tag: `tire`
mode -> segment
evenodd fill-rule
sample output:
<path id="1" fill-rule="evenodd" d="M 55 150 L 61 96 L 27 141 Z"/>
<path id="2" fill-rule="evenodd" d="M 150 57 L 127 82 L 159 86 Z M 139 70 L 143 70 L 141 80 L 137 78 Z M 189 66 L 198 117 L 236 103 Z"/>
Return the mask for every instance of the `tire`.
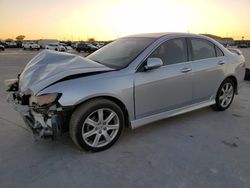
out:
<path id="1" fill-rule="evenodd" d="M 248 68 L 246 68 L 245 71 L 245 75 L 244 80 L 249 81 L 250 81 L 250 69 Z"/>
<path id="2" fill-rule="evenodd" d="M 123 112 L 119 106 L 115 103 L 109 100 L 100 98 L 102 99 L 97 99 L 91 100 L 79 106 L 73 113 L 70 120 L 70 135 L 73 141 L 79 149 L 83 149 L 88 151 L 92 151 L 96 152 L 105 150 L 109 148 L 117 141 L 121 134 L 125 125 L 125 121 Z"/>
<path id="3" fill-rule="evenodd" d="M 219 111 L 223 111 L 227 109 L 231 104 L 234 98 L 235 92 L 236 91 L 235 84 L 232 79 L 228 78 L 223 81 L 218 90 L 216 96 L 216 102 L 212 107 L 214 110 Z"/>

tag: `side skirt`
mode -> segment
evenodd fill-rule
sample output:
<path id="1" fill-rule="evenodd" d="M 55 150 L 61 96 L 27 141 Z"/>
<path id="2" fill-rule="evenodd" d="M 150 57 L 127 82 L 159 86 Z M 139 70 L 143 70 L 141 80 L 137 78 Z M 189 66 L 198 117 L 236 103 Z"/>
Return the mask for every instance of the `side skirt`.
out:
<path id="1" fill-rule="evenodd" d="M 195 104 L 185 107 L 161 113 L 146 117 L 136 120 L 131 121 L 131 128 L 134 129 L 150 123 L 163 119 L 178 115 L 192 111 L 205 107 L 215 104 L 215 99 L 211 100 Z"/>

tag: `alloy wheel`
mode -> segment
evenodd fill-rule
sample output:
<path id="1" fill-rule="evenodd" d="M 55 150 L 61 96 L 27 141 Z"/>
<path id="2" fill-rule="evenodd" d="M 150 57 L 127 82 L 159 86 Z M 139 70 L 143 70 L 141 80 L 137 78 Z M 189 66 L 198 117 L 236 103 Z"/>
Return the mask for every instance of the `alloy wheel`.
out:
<path id="1" fill-rule="evenodd" d="M 232 84 L 230 82 L 226 82 L 221 89 L 219 97 L 219 102 L 222 107 L 225 108 L 229 105 L 230 105 L 231 102 L 233 98 L 234 92 L 234 88 Z"/>
<path id="2" fill-rule="evenodd" d="M 87 144 L 92 147 L 101 147 L 109 144 L 116 136 L 119 130 L 120 124 L 118 115 L 112 110 L 107 108 L 101 108 L 91 113 L 85 120 L 82 127 L 82 137 Z"/>

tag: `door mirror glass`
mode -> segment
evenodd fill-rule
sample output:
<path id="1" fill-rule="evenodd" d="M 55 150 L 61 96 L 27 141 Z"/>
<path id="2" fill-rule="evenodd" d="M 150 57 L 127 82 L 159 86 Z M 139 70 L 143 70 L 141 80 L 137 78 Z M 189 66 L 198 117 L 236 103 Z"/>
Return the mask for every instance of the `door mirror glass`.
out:
<path id="1" fill-rule="evenodd" d="M 161 67 L 163 64 L 162 60 L 159 58 L 148 58 L 146 63 L 145 68 L 147 70 L 149 70 Z"/>

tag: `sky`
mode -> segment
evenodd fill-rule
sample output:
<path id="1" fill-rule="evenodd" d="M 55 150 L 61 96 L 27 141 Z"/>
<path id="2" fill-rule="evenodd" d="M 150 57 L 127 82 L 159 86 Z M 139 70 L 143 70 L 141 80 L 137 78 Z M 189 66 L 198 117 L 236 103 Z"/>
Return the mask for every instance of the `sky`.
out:
<path id="1" fill-rule="evenodd" d="M 250 0 L 0 0 L 0 39 L 14 38 L 19 35 L 25 35 L 27 39 L 49 39 L 72 40 L 86 40 L 93 37 L 97 40 L 112 40 L 124 36 L 138 33 L 161 32 L 179 32 L 202 33 L 212 34 L 224 37 L 232 37 L 235 39 L 241 39 L 243 35 L 245 39 L 250 39 Z"/>

